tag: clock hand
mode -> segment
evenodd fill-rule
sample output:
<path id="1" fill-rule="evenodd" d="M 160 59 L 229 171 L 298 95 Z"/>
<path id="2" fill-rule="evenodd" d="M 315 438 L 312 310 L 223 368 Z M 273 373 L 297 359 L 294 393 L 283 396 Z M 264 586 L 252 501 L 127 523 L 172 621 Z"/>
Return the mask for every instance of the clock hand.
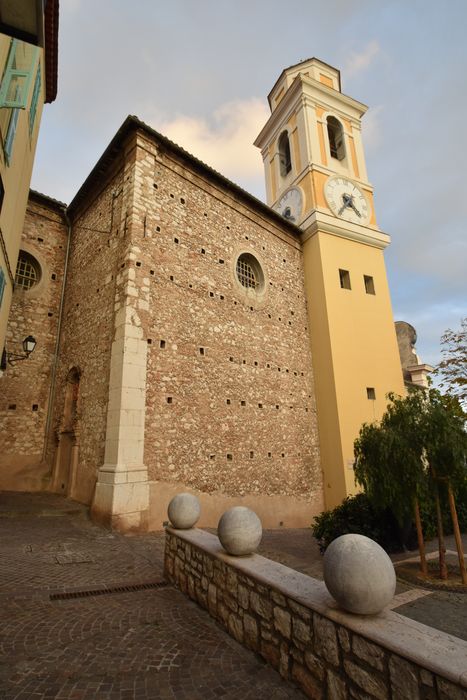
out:
<path id="1" fill-rule="evenodd" d="M 343 204 L 341 208 L 338 212 L 338 216 L 340 216 L 347 207 L 352 206 L 353 206 L 352 201 L 352 197 L 346 194 L 342 194 Z"/>
<path id="2" fill-rule="evenodd" d="M 360 213 L 355 206 L 353 202 L 354 201 L 351 201 L 349 206 L 352 208 L 359 218 L 361 218 L 361 214 Z"/>

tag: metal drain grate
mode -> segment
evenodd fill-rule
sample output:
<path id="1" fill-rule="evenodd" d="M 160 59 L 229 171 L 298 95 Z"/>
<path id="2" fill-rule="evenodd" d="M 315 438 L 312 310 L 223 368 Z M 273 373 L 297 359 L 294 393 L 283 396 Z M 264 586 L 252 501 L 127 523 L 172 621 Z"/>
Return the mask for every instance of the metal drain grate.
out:
<path id="1" fill-rule="evenodd" d="M 133 592 L 151 589 L 157 589 L 167 587 L 170 583 L 163 581 L 152 582 L 121 586 L 115 586 L 102 589 L 94 589 L 77 591 L 63 592 L 51 594 L 49 596 L 50 601 L 60 600 L 66 600 L 121 593 Z"/>

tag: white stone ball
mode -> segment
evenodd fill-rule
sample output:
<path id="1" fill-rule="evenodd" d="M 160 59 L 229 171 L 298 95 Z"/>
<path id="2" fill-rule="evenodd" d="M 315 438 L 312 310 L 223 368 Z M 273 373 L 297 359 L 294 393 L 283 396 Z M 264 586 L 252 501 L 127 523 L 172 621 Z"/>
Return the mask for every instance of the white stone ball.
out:
<path id="1" fill-rule="evenodd" d="M 175 529 L 189 529 L 193 527 L 199 519 L 201 510 L 198 498 L 192 494 L 188 493 L 180 493 L 173 497 L 170 502 L 168 508 L 168 518 Z"/>
<path id="2" fill-rule="evenodd" d="M 365 615 L 378 614 L 393 598 L 396 585 L 396 577 L 393 565 L 389 557 L 382 547 L 374 541 L 365 536 L 357 534 L 346 534 L 333 541 L 326 550 L 323 563 L 324 579 L 327 589 L 342 608 L 350 612 Z"/>
<path id="3" fill-rule="evenodd" d="M 220 518 L 217 531 L 219 539 L 224 549 L 230 554 L 236 556 L 241 556 L 251 554 L 257 549 L 262 537 L 262 526 L 261 521 L 254 511 L 242 506 L 236 506 L 226 511 Z"/>

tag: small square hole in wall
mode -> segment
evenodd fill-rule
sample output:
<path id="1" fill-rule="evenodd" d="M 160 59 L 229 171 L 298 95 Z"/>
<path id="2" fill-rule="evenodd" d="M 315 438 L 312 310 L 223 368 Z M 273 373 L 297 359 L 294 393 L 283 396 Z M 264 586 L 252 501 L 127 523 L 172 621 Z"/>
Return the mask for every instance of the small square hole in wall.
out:
<path id="1" fill-rule="evenodd" d="M 258 366 L 258 361 L 254 361 L 254 365 L 257 366 Z"/>
<path id="2" fill-rule="evenodd" d="M 158 189 L 158 185 L 155 183 L 153 183 L 153 185 L 154 189 Z"/>
<path id="3" fill-rule="evenodd" d="M 53 313 L 52 312 L 48 312 L 48 317 L 52 317 L 53 315 Z"/>
<path id="4" fill-rule="evenodd" d="M 219 300 L 224 300 L 224 295 L 221 294 L 219 298 L 221 299 Z"/>
<path id="5" fill-rule="evenodd" d="M 242 405 L 240 406 L 246 406 L 246 401 L 242 400 L 241 400 L 240 404 Z"/>
<path id="6" fill-rule="evenodd" d="M 160 347 L 161 349 L 165 349 L 166 345 L 166 341 L 164 340 L 160 340 Z"/>
<path id="7" fill-rule="evenodd" d="M 272 453 L 270 452 L 268 452 L 268 458 L 271 458 L 272 457 Z"/>
<path id="8" fill-rule="evenodd" d="M 245 365 L 246 364 L 246 360 L 244 358 L 242 361 L 243 362 L 241 363 Z"/>
<path id="9" fill-rule="evenodd" d="M 172 404 L 173 402 L 173 398 L 171 397 L 167 397 L 167 402 L 168 404 Z"/>
<path id="10" fill-rule="evenodd" d="M 16 404 L 9 404 L 8 406 L 8 410 L 16 410 Z"/>
<path id="11" fill-rule="evenodd" d="M 32 407 L 32 411 L 38 411 L 39 406 L 37 405 L 39 404 L 33 404 Z"/>
<path id="12" fill-rule="evenodd" d="M 180 202 L 181 204 L 185 204 L 185 200 L 184 198 L 180 198 Z"/>
<path id="13" fill-rule="evenodd" d="M 170 275 L 169 279 L 171 280 L 169 281 L 174 281 L 174 276 L 172 275 Z"/>
<path id="14" fill-rule="evenodd" d="M 367 294 L 375 295 L 375 291 L 374 280 L 372 276 L 364 275 L 364 280 L 365 290 Z"/>
<path id="15" fill-rule="evenodd" d="M 172 198 L 174 198 L 174 194 L 171 193 L 170 196 L 170 198 L 174 199 Z"/>
<path id="16" fill-rule="evenodd" d="M 227 453 L 226 457 L 228 461 L 232 461 L 233 459 L 233 455 L 231 453 Z"/>
<path id="17" fill-rule="evenodd" d="M 285 453 L 281 453 L 281 457 L 284 458 L 285 457 Z"/>
<path id="18" fill-rule="evenodd" d="M 374 400 L 376 399 L 375 388 L 373 387 L 368 387 L 366 388 L 367 394 L 367 398 L 370 400 Z"/>
<path id="19" fill-rule="evenodd" d="M 42 237 L 39 237 L 37 238 L 38 242 L 42 243 L 44 240 Z"/>
<path id="20" fill-rule="evenodd" d="M 147 339 L 147 344 L 150 345 L 152 344 L 152 339 L 150 338 Z"/>
<path id="21" fill-rule="evenodd" d="M 179 239 L 176 237 L 174 237 L 174 242 L 175 244 L 179 244 Z"/>
<path id="22" fill-rule="evenodd" d="M 258 408 L 262 409 L 263 408 L 263 404 L 262 403 L 258 403 Z"/>
<path id="23" fill-rule="evenodd" d="M 254 456 L 254 452 L 252 451 L 250 451 L 249 455 L 251 460 Z"/>
<path id="24" fill-rule="evenodd" d="M 156 226 L 156 231 L 159 232 L 161 231 L 161 227 L 160 226 Z"/>
<path id="25" fill-rule="evenodd" d="M 234 358 L 233 357 L 229 357 L 229 361 L 232 362 L 234 361 Z"/>
<path id="26" fill-rule="evenodd" d="M 215 458 L 215 454 L 210 454 L 210 457 L 209 455 L 210 460 L 214 460 Z"/>
<path id="27" fill-rule="evenodd" d="M 279 409 L 279 405 L 277 405 L 275 407 L 277 411 Z"/>
<path id="28" fill-rule="evenodd" d="M 223 259 L 219 259 L 219 264 L 224 264 L 224 260 Z"/>
<path id="29" fill-rule="evenodd" d="M 204 347 L 200 347 L 199 350 L 200 355 L 203 356 L 205 355 L 205 349 Z"/>
<path id="30" fill-rule="evenodd" d="M 141 267 L 141 262 L 139 261 L 137 261 L 136 264 L 137 267 Z"/>
<path id="31" fill-rule="evenodd" d="M 226 399 L 226 404 L 229 405 L 231 404 L 231 400 L 230 399 Z"/>
<path id="32" fill-rule="evenodd" d="M 339 274 L 340 286 L 341 288 L 350 290 L 351 288 L 350 275 L 349 271 L 343 269 L 339 269 Z"/>
<path id="33" fill-rule="evenodd" d="M 214 293 L 212 292 L 210 292 L 209 295 L 211 298 L 214 297 Z"/>
<path id="34" fill-rule="evenodd" d="M 204 248 L 201 248 L 201 254 L 205 254 L 205 252 L 206 252 Z"/>
<path id="35" fill-rule="evenodd" d="M 150 274 L 153 275 L 155 274 L 155 271 L 154 270 L 150 270 Z"/>
<path id="36" fill-rule="evenodd" d="M 56 280 L 56 274 L 54 273 L 51 274 L 51 279 L 54 280 Z"/>

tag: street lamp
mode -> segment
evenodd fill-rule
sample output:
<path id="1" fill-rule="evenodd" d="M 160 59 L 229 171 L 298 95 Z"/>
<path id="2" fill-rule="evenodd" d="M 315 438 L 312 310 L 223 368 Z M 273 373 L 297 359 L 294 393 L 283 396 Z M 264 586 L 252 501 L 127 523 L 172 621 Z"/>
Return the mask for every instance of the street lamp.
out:
<path id="1" fill-rule="evenodd" d="M 23 340 L 22 345 L 25 354 L 22 354 L 7 352 L 7 360 L 9 364 L 13 364 L 18 361 L 23 360 L 28 358 L 30 354 L 34 351 L 37 343 L 35 339 L 32 335 L 29 335 Z"/>

